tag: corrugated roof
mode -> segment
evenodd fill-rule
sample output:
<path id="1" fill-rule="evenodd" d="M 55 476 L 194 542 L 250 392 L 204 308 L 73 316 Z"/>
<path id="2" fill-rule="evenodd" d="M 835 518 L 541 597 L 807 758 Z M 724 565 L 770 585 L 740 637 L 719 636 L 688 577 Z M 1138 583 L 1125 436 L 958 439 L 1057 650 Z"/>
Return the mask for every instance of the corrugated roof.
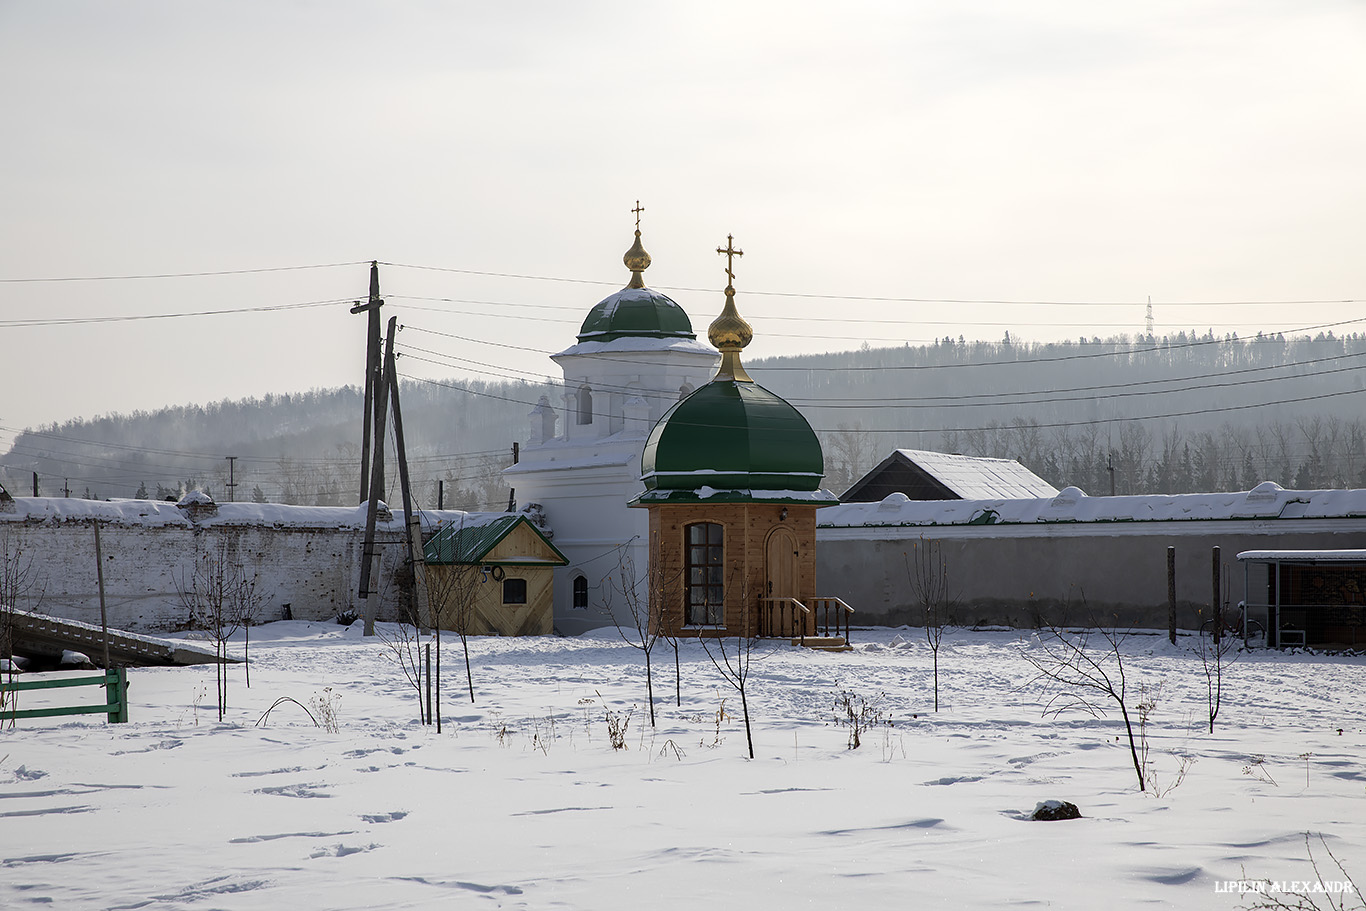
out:
<path id="1" fill-rule="evenodd" d="M 523 516 L 515 514 L 504 514 L 487 516 L 471 517 L 470 521 L 450 524 L 443 527 L 427 541 L 424 547 L 424 559 L 431 563 L 479 563 L 512 529 Z"/>
<path id="2" fill-rule="evenodd" d="M 525 514 L 468 514 L 465 521 L 446 525 L 437 531 L 424 545 L 424 560 L 433 564 L 476 563 L 484 562 L 488 554 L 523 521 L 555 557 L 547 561 L 553 565 L 565 565 L 569 562 Z"/>
<path id="3" fill-rule="evenodd" d="M 1015 460 L 962 455 L 900 448 L 897 452 L 916 464 L 963 499 L 1023 498 L 1056 496 L 1060 491 Z"/>

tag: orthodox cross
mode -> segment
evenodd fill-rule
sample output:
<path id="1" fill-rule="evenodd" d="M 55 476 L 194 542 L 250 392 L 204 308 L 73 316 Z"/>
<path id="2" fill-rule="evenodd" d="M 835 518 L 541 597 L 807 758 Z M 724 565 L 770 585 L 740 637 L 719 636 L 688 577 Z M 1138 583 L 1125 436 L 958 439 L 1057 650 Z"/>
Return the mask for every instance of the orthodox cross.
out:
<path id="1" fill-rule="evenodd" d="M 636 230 L 638 231 L 640 227 L 640 213 L 646 210 L 640 205 L 639 199 L 636 202 L 636 207 L 632 210 L 636 217 Z"/>
<path id="2" fill-rule="evenodd" d="M 718 254 L 727 255 L 727 262 L 726 273 L 728 277 L 728 284 L 733 284 L 734 275 L 733 268 L 733 257 L 744 255 L 742 250 L 734 248 L 733 243 L 733 235 L 728 235 L 727 248 L 717 247 Z"/>

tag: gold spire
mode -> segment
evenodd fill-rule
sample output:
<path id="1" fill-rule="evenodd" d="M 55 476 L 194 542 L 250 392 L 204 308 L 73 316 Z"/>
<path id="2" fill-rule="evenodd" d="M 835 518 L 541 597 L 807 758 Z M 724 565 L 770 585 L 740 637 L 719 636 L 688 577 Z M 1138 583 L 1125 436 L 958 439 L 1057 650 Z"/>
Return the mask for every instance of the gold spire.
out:
<path id="1" fill-rule="evenodd" d="M 636 216 L 635 240 L 632 246 L 623 257 L 624 264 L 632 271 L 632 276 L 626 288 L 645 288 L 642 272 L 651 265 L 651 259 L 641 243 L 640 215 L 644 210 L 637 199 L 636 207 L 632 210 Z"/>
<path id="2" fill-rule="evenodd" d="M 733 247 L 733 235 L 729 235 L 726 248 L 717 247 L 717 253 L 728 256 L 726 271 L 728 281 L 725 291 L 726 300 L 722 313 L 709 325 L 708 336 L 711 343 L 721 351 L 722 359 L 715 379 L 728 379 L 738 382 L 754 382 L 744 370 L 739 357 L 739 352 L 750 343 L 753 337 L 752 327 L 740 316 L 734 302 L 735 296 L 733 262 L 734 256 L 743 256 L 743 251 Z"/>

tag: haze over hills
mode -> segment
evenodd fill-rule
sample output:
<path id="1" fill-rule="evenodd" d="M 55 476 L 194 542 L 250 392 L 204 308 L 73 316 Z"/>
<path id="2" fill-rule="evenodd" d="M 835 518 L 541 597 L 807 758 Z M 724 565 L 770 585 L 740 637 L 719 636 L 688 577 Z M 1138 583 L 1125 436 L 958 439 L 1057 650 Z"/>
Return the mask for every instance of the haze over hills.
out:
<path id="1" fill-rule="evenodd" d="M 828 488 L 841 490 L 897 446 L 1016 458 L 1057 486 L 1076 485 L 1095 495 L 1115 493 L 1172 493 L 1249 488 L 1264 479 L 1299 488 L 1366 486 L 1366 426 L 1361 416 L 1366 335 L 1238 338 L 1180 334 L 1159 339 L 1122 337 L 1047 344 L 943 339 L 934 344 L 752 360 L 746 365 L 756 380 L 796 404 L 825 439 Z M 200 487 L 218 498 L 346 506 L 358 500 L 362 390 L 349 386 L 73 420 L 24 431 L 0 460 L 0 480 L 15 495 L 30 494 L 36 471 L 41 494 L 104 497 L 173 496 Z M 511 463 L 513 442 L 526 439 L 527 412 L 543 394 L 558 403 L 559 390 L 547 382 L 456 380 L 403 383 L 401 395 L 406 442 L 418 505 L 436 507 L 439 481 L 444 481 L 444 506 L 501 509 L 509 496 L 499 470 Z M 397 501 L 396 475 L 390 460 L 390 500 Z M 231 492 L 227 456 L 234 456 Z"/>

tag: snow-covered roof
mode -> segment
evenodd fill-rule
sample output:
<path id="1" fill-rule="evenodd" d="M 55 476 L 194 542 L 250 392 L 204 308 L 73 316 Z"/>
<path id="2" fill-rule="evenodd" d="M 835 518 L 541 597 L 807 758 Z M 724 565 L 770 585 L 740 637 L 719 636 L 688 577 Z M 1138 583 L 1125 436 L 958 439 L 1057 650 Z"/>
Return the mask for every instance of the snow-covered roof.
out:
<path id="1" fill-rule="evenodd" d="M 1061 523 L 1113 523 L 1248 519 L 1298 519 L 1366 517 L 1366 489 L 1290 491 L 1272 482 L 1264 482 L 1248 492 L 1102 497 L 1089 497 L 1075 486 L 1066 488 L 1053 497 L 914 501 L 896 492 L 874 503 L 847 503 L 820 511 L 817 524 L 823 528 L 843 528 L 889 526 L 947 526 Z"/>
<path id="2" fill-rule="evenodd" d="M 1244 562 L 1272 562 L 1312 564 L 1321 563 L 1341 563 L 1366 564 L 1366 550 L 1338 549 L 1340 550 L 1259 550 L 1239 552 L 1237 559 Z"/>
<path id="3" fill-rule="evenodd" d="M 571 356 L 666 351 L 676 351 L 692 354 L 704 354 L 719 359 L 719 352 L 696 339 L 681 338 L 623 337 L 607 342 L 587 341 L 577 343 L 564 350 L 552 355 L 552 359 Z"/>
<path id="4" fill-rule="evenodd" d="M 215 504 L 207 495 L 194 491 L 178 504 L 167 501 L 127 499 L 103 500 L 49 497 L 15 497 L 12 510 L 0 511 L 0 522 L 67 523 L 98 521 L 105 524 L 154 527 L 224 526 L 245 525 L 284 528 L 365 528 L 367 506 L 346 507 L 307 506 L 232 502 Z M 482 524 L 505 513 L 466 513 L 456 510 L 420 510 L 419 515 L 424 533 L 446 523 Z M 401 531 L 404 526 L 404 513 L 381 504 L 377 514 L 377 528 L 388 531 Z M 213 514 L 198 512 L 193 520 L 186 514 L 191 510 L 201 510 L 215 507 Z"/>
<path id="5" fill-rule="evenodd" d="M 1014 459 L 982 457 L 900 448 L 897 452 L 919 465 L 942 483 L 965 499 L 977 499 L 1026 496 L 1047 497 L 1056 496 L 1059 490 Z"/>
<path id="6" fill-rule="evenodd" d="M 952 494 L 962 499 L 1014 498 L 1055 496 L 1059 492 L 1056 488 L 1015 460 L 909 449 L 897 449 L 844 493 L 841 498 L 847 501 L 867 500 L 870 493 L 874 499 L 887 491 L 888 487 L 906 481 L 917 468 Z M 893 487 L 905 493 L 929 493 L 922 489 L 926 482 L 915 480 L 910 487 Z"/>

